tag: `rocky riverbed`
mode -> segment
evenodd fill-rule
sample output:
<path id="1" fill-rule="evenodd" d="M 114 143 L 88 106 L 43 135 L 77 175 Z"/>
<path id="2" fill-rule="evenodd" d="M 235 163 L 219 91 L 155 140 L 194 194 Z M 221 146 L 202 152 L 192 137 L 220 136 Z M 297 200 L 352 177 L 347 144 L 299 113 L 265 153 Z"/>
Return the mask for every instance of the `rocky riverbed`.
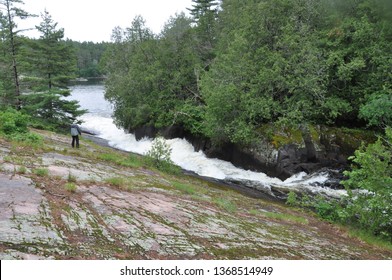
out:
<path id="1" fill-rule="evenodd" d="M 106 147 L 101 147 L 84 139 L 80 149 L 71 149 L 68 137 L 46 132 L 36 131 L 44 137 L 44 145 L 33 148 L 0 139 L 0 259 L 392 259 L 392 251 L 369 245 L 349 235 L 347 230 L 320 220 L 312 214 L 291 208 L 281 203 L 248 197 L 210 182 L 184 175 L 166 175 L 129 160 L 129 155 Z"/>

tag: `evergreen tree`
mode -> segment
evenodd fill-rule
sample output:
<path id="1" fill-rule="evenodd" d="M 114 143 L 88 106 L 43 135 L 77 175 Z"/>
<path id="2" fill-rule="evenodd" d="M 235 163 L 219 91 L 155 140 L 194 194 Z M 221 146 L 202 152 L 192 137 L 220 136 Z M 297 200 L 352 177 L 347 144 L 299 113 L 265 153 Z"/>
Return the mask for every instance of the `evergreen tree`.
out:
<path id="1" fill-rule="evenodd" d="M 0 27 L 2 56 L 0 60 L 1 68 L 1 72 L 0 74 L 3 81 L 0 88 L 3 91 L 1 95 L 1 106 L 9 105 L 13 105 L 18 111 L 21 107 L 21 99 L 20 72 L 18 62 L 18 54 L 19 48 L 18 39 L 20 31 L 17 29 L 17 25 L 15 21 L 17 18 L 24 19 L 33 16 L 19 7 L 17 6 L 25 4 L 20 0 L 0 0 Z"/>
<path id="2" fill-rule="evenodd" d="M 67 126 L 74 120 L 86 111 L 80 109 L 76 101 L 70 101 L 63 98 L 70 95 L 70 91 L 67 88 L 67 84 L 72 77 L 74 77 L 76 61 L 76 57 L 72 48 L 63 41 L 64 33 L 63 28 L 57 29 L 57 23 L 55 23 L 49 13 L 46 10 L 42 15 L 42 21 L 39 26 L 35 26 L 41 35 L 39 39 L 31 41 L 32 47 L 26 52 L 30 52 L 28 62 L 26 69 L 29 73 L 28 81 L 33 92 L 22 96 L 25 102 L 23 109 L 26 113 L 31 114 L 39 126 L 43 126 L 55 129 Z"/>
<path id="3" fill-rule="evenodd" d="M 63 40 L 64 36 L 64 28 L 57 28 L 58 23 L 54 22 L 50 14 L 45 10 L 41 16 L 43 21 L 36 27 L 40 34 L 40 38 L 32 42 L 32 46 L 31 51 L 33 52 L 29 60 L 31 68 L 29 70 L 33 73 L 35 77 L 40 78 L 35 80 L 35 86 L 37 86 L 39 90 L 57 88 L 65 88 L 70 79 L 75 77 L 76 65 L 76 55 L 72 46 L 70 46 Z"/>
<path id="4" fill-rule="evenodd" d="M 208 69 L 209 65 L 214 57 L 214 49 L 216 41 L 216 30 L 217 8 L 218 4 L 216 0 L 192 0 L 193 4 L 192 8 L 188 9 L 193 19 L 196 24 L 195 32 L 197 41 L 195 45 L 198 53 L 205 65 L 202 65 L 203 69 Z"/>

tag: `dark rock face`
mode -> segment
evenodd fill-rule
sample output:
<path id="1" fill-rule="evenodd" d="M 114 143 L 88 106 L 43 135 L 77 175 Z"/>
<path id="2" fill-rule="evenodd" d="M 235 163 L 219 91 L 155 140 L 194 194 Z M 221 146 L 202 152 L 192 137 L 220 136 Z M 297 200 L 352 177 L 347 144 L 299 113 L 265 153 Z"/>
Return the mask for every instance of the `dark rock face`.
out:
<path id="1" fill-rule="evenodd" d="M 303 148 L 297 144 L 287 144 L 276 150 L 274 147 L 266 145 L 266 143 L 259 143 L 262 147 L 258 150 L 241 147 L 235 144 L 229 143 L 225 143 L 219 146 L 214 146 L 209 139 L 193 135 L 187 131 L 181 126 L 176 125 L 160 129 L 150 126 L 144 126 L 133 131 L 137 140 L 147 136 L 153 138 L 160 134 L 167 139 L 180 138 L 184 138 L 192 144 L 196 151 L 203 151 L 208 157 L 221 159 L 230 162 L 237 167 L 249 170 L 263 172 L 271 177 L 277 177 L 283 180 L 288 178 L 300 172 L 312 173 L 323 168 L 342 169 L 347 166 L 347 157 L 351 155 L 347 150 L 346 146 L 344 149 L 333 140 L 323 134 L 317 151 L 314 144 L 309 136 L 305 137 Z"/>
<path id="2" fill-rule="evenodd" d="M 347 160 L 346 160 L 349 155 L 344 155 L 339 153 L 335 151 L 329 151 L 324 148 L 310 157 L 309 156 L 306 148 L 300 148 L 294 144 L 288 144 L 279 149 L 277 162 L 276 167 L 279 177 L 283 178 L 287 178 L 291 176 L 300 172 L 312 173 L 321 169 L 324 168 L 341 169 L 347 166 Z"/>

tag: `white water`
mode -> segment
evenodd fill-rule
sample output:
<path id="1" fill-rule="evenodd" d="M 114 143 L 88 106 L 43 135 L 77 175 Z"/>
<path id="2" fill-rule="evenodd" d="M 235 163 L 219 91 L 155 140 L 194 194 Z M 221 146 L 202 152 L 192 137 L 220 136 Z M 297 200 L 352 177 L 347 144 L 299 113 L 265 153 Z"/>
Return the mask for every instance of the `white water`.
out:
<path id="1" fill-rule="evenodd" d="M 255 184 L 260 184 L 265 189 L 270 189 L 270 186 L 290 188 L 300 188 L 315 193 L 322 193 L 332 196 L 340 196 L 346 192 L 320 187 L 328 178 L 325 174 L 321 173 L 310 176 L 303 172 L 293 176 L 284 181 L 277 178 L 272 178 L 263 173 L 250 171 L 241 169 L 228 162 L 217 159 L 207 158 L 203 152 L 195 152 L 192 145 L 183 139 L 166 140 L 172 149 L 171 159 L 176 164 L 186 170 L 192 171 L 202 176 L 215 178 L 220 180 L 243 181 L 251 182 Z M 116 127 L 111 116 L 113 110 L 111 104 L 104 99 L 104 87 L 101 85 L 85 85 L 81 86 L 76 86 L 71 88 L 72 92 L 70 99 L 78 100 L 82 108 L 90 111 L 82 117 L 83 122 L 82 129 L 96 133 L 97 136 L 108 141 L 110 146 L 126 151 L 144 155 L 151 147 L 152 143 L 152 139 L 145 138 L 137 142 L 133 134 L 125 133 L 123 130 Z"/>

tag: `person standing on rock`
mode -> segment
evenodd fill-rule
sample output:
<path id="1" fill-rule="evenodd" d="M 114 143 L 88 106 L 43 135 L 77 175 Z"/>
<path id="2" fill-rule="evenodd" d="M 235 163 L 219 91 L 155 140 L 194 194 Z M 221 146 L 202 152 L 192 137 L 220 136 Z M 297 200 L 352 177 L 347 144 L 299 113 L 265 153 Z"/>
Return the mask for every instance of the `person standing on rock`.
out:
<path id="1" fill-rule="evenodd" d="M 76 143 L 76 148 L 79 148 L 79 135 L 81 135 L 81 131 L 78 125 L 76 124 L 72 124 L 71 127 L 72 144 L 73 149 L 75 146 L 75 141 Z"/>

